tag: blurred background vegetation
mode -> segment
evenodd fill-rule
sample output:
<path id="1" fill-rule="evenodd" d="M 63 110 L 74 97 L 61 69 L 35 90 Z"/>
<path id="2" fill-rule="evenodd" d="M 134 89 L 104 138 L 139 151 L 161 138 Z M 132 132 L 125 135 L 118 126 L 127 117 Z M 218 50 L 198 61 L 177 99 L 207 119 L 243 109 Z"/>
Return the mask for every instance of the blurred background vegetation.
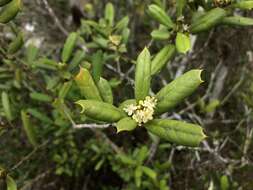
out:
<path id="1" fill-rule="evenodd" d="M 234 189 L 253 190 L 253 182 L 252 112 L 253 104 L 253 44 L 253 27 L 218 27 L 194 37 L 192 51 L 186 55 L 178 55 L 171 62 L 154 80 L 153 90 L 157 91 L 165 83 L 188 70 L 199 68 L 204 70 L 203 77 L 205 82 L 198 91 L 172 112 L 167 115 L 168 117 L 200 124 L 208 136 L 207 140 L 198 148 L 187 148 L 175 145 L 151 136 L 141 128 L 134 131 L 117 134 L 115 128 L 97 129 L 87 128 L 73 128 L 72 120 L 76 123 L 85 123 L 86 119 L 74 104 L 81 96 L 76 86 L 72 81 L 73 77 L 77 72 L 79 64 L 89 69 L 91 63 L 100 53 L 99 49 L 103 49 L 104 68 L 103 75 L 109 82 L 113 89 L 115 105 L 133 96 L 133 66 L 137 56 L 144 46 L 149 46 L 151 52 L 156 53 L 166 42 L 153 41 L 150 34 L 158 25 L 146 14 L 147 4 L 156 3 L 166 7 L 170 16 L 175 13 L 174 1 L 144 0 L 111 0 L 116 11 L 114 20 L 118 21 L 129 15 L 129 23 L 122 32 L 126 39 L 117 44 L 117 39 L 110 39 L 111 45 L 104 47 L 104 41 L 95 35 L 93 30 L 85 23 L 88 19 L 97 21 L 104 16 L 104 10 L 107 0 L 83 0 L 77 1 L 57 0 L 53 1 L 39 0 L 24 0 L 23 10 L 15 20 L 12 26 L 0 25 L 0 46 L 5 47 L 13 37 L 13 30 L 22 30 L 26 45 L 16 54 L 8 56 L 0 54 L 0 89 L 2 97 L 7 95 L 12 115 L 7 116 L 0 102 L 0 164 L 15 180 L 20 190 L 110 190 L 159 189 L 163 190 L 174 189 L 181 190 L 186 189 L 219 189 L 223 190 Z M 78 31 L 86 42 L 80 40 L 69 66 L 60 62 L 61 51 L 67 35 L 73 31 Z M 22 123 L 21 110 L 35 130 L 36 139 L 28 139 Z M 238 13 L 249 17 L 253 16 L 251 10 Z M 61 91 L 63 85 L 71 87 L 67 94 Z M 73 60 L 75 56 L 82 59 Z M 36 144 L 35 149 L 30 143 Z"/>

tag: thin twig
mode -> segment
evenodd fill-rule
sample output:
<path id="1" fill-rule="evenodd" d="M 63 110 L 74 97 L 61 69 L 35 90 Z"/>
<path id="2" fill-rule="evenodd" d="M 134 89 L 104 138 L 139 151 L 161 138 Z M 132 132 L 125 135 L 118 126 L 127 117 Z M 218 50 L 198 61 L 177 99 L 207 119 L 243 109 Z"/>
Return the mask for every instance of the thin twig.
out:
<path id="1" fill-rule="evenodd" d="M 43 1 L 45 7 L 49 13 L 50 15 L 53 19 L 56 25 L 61 31 L 65 36 L 68 36 L 68 32 L 63 26 L 53 10 L 50 6 L 47 0 L 42 0 L 42 3 Z"/>

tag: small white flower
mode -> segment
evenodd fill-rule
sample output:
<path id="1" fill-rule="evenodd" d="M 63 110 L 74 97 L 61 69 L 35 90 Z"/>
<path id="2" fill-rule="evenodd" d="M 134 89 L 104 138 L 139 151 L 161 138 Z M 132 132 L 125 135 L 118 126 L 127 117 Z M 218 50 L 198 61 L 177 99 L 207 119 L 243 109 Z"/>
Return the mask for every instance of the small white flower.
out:
<path id="1" fill-rule="evenodd" d="M 124 108 L 124 111 L 135 120 L 138 124 L 140 126 L 144 123 L 146 123 L 151 120 L 153 119 L 154 109 L 157 103 L 157 99 L 155 99 L 155 97 L 146 96 L 145 100 L 140 100 L 138 103 L 138 105 L 131 104 Z"/>

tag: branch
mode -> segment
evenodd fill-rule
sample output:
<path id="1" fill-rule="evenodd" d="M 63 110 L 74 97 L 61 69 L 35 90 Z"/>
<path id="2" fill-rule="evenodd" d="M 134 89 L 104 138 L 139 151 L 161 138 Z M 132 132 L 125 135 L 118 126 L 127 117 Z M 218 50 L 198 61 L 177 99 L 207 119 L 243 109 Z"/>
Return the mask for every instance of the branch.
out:
<path id="1" fill-rule="evenodd" d="M 49 13 L 50 15 L 53 19 L 56 25 L 61 31 L 65 36 L 68 36 L 68 32 L 63 26 L 53 10 L 50 6 L 47 0 L 42 0 L 43 3 L 45 7 Z"/>

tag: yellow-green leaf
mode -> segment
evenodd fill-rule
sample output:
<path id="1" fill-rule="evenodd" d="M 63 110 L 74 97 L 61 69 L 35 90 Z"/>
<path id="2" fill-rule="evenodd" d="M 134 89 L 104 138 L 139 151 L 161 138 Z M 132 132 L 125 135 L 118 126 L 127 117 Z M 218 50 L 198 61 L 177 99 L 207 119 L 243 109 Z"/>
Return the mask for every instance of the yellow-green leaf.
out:
<path id="1" fill-rule="evenodd" d="M 7 190 L 17 190 L 17 185 L 13 178 L 10 176 L 8 174 L 6 178 Z"/>
<path id="2" fill-rule="evenodd" d="M 184 54 L 188 52 L 191 48 L 191 44 L 190 37 L 188 34 L 183 34 L 185 33 L 178 32 L 176 38 L 176 47 L 178 52 L 180 53 L 184 53 Z"/>
<path id="3" fill-rule="evenodd" d="M 134 130 L 137 126 L 137 124 L 133 119 L 129 117 L 126 117 L 118 121 L 116 125 L 117 130 L 117 134 L 118 133 L 122 131 L 130 131 Z"/>

